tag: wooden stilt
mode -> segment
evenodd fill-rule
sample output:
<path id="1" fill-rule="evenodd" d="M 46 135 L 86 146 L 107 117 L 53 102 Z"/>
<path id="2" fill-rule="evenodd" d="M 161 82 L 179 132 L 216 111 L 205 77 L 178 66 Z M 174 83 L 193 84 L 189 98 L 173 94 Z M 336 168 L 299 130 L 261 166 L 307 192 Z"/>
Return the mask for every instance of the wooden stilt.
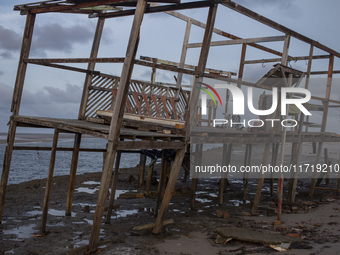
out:
<path id="1" fill-rule="evenodd" d="M 276 144 L 272 144 L 272 163 L 271 161 L 272 166 L 276 166 L 277 158 L 279 147 L 279 143 L 274 143 Z M 270 183 L 271 181 L 270 187 L 270 191 L 271 195 L 274 195 L 274 173 L 271 173 L 271 178 Z"/>
<path id="2" fill-rule="evenodd" d="M 7 140 L 7 144 L 5 152 L 3 166 L 1 179 L 0 194 L 0 222 L 1 224 L 3 213 L 4 207 L 5 197 L 7 186 L 10 167 L 12 155 L 14 144 L 16 131 L 17 123 L 11 120 L 10 122 L 8 135 Z"/>
<path id="3" fill-rule="evenodd" d="M 195 198 L 197 186 L 198 178 L 199 178 L 199 174 L 198 172 L 194 172 L 192 177 L 191 194 L 191 204 L 190 206 L 191 210 L 194 210 L 195 204 Z M 199 165 L 201 164 L 202 154 L 203 144 L 196 144 L 195 155 L 195 166 Z"/>
<path id="4" fill-rule="evenodd" d="M 247 158 L 245 162 L 246 167 L 247 166 L 250 166 L 251 164 L 252 145 L 253 144 L 247 144 L 248 153 L 247 154 Z M 245 183 L 244 192 L 244 196 L 243 200 L 246 200 L 248 186 L 249 184 L 249 173 L 246 173 Z"/>
<path id="5" fill-rule="evenodd" d="M 138 187 L 141 188 L 144 184 L 145 169 L 146 159 L 147 156 L 143 154 L 140 154 L 139 173 L 138 171 Z"/>
<path id="6" fill-rule="evenodd" d="M 149 168 L 147 178 L 145 189 L 145 191 L 147 194 L 150 190 L 150 187 L 152 179 L 153 172 L 155 163 L 156 163 L 157 159 L 153 159 L 149 165 L 148 166 Z"/>
<path id="7" fill-rule="evenodd" d="M 89 245 L 90 252 L 95 252 L 97 249 L 98 240 L 100 232 L 100 228 L 105 205 L 105 203 L 110 183 L 116 151 L 115 144 L 118 140 L 120 135 L 120 130 L 122 125 L 123 117 L 126 106 L 128 95 L 129 86 L 133 69 L 137 49 L 139 40 L 140 28 L 143 18 L 146 6 L 146 0 L 137 0 L 137 3 L 129 40 L 126 54 L 120 80 L 119 88 L 115 102 L 114 109 L 110 125 L 110 129 L 108 137 L 109 142 L 108 145 L 108 150 L 102 175 L 100 188 L 99 191 L 97 205 L 92 228 Z"/>
<path id="8" fill-rule="evenodd" d="M 75 134 L 74 145 L 73 153 L 72 158 L 71 166 L 70 170 L 70 174 L 68 190 L 67 198 L 65 215 L 67 216 L 71 216 L 72 206 L 73 199 L 74 187 L 75 182 L 76 174 L 78 163 L 78 159 L 80 146 L 81 140 L 81 134 Z"/>
<path id="9" fill-rule="evenodd" d="M 224 144 L 223 147 L 223 157 L 222 164 L 223 166 L 227 166 L 230 164 L 232 149 L 232 144 Z M 223 194 L 227 185 L 228 179 L 228 174 L 227 172 L 223 172 L 221 176 L 220 188 L 219 195 L 219 205 L 222 205 L 223 203 Z"/>
<path id="10" fill-rule="evenodd" d="M 42 215 L 40 231 L 41 233 L 45 233 L 46 229 L 47 216 L 51 189 L 52 187 L 53 176 L 55 163 L 56 154 L 57 142 L 58 144 L 59 131 L 56 129 L 54 133 L 53 141 L 50 160 L 49 171 L 46 184 L 45 193 L 43 204 L 43 208 Z"/>
<path id="11" fill-rule="evenodd" d="M 256 214 L 258 207 L 260 202 L 261 196 L 262 187 L 264 182 L 264 174 L 262 173 L 261 172 L 257 187 L 256 195 L 255 196 L 253 205 L 252 210 L 252 214 Z M 271 144 L 267 143 L 266 142 L 264 152 L 263 154 L 262 165 L 267 165 L 268 163 L 270 152 L 270 148 Z"/>
<path id="12" fill-rule="evenodd" d="M 115 196 L 116 191 L 118 182 L 118 175 L 121 157 L 121 151 L 117 151 L 116 159 L 115 163 L 115 167 L 113 177 L 111 183 L 111 190 L 108 207 L 107 214 L 106 212 L 105 224 L 109 224 L 110 222 L 111 217 L 112 213 L 112 209 L 114 204 Z"/>
<path id="13" fill-rule="evenodd" d="M 320 186 L 321 183 L 326 174 L 323 170 L 320 174 L 318 179 L 315 185 L 316 186 Z M 326 165 L 329 166 L 328 150 L 327 148 L 324 148 L 324 161 Z M 328 171 L 328 167 L 327 166 L 327 171 Z"/>
<path id="14" fill-rule="evenodd" d="M 320 132 L 325 132 L 326 128 L 327 118 L 329 105 L 329 101 L 331 91 L 332 79 L 333 71 L 334 59 L 334 55 L 331 54 L 330 56 L 328 70 L 328 76 L 326 89 L 325 98 L 326 100 L 323 102 L 324 106 L 323 116 L 322 121 L 321 128 Z M 316 183 L 317 171 L 315 171 L 312 178 L 309 193 L 309 197 L 311 198 L 313 197 L 315 184 Z M 323 144 L 323 142 L 319 142 L 318 149 L 315 161 L 315 165 L 316 165 L 320 162 L 320 158 Z"/>
<path id="15" fill-rule="evenodd" d="M 241 81 L 243 77 L 244 68 L 244 64 L 246 53 L 247 44 L 242 44 L 241 58 L 240 61 L 239 72 L 238 77 L 239 81 L 237 85 L 240 89 L 241 85 Z"/>
<path id="16" fill-rule="evenodd" d="M 338 190 L 339 190 L 340 178 L 340 172 L 339 170 L 336 182 L 336 186 L 335 189 Z M 340 164 L 340 152 L 339 154 L 339 166 Z"/>
<path id="17" fill-rule="evenodd" d="M 155 203 L 154 215 L 157 216 L 158 212 L 158 211 L 162 197 L 163 192 L 165 187 L 164 188 L 165 182 L 166 164 L 166 156 L 167 150 L 163 149 L 165 150 L 162 150 L 162 158 L 161 169 L 159 178 L 159 182 L 157 192 L 156 205 Z"/>
<path id="18" fill-rule="evenodd" d="M 178 176 L 183 160 L 185 154 L 186 146 L 179 150 L 178 150 L 174 161 L 169 180 L 160 209 L 159 213 L 158 214 L 153 232 L 155 234 L 159 234 L 161 231 L 167 210 L 172 196 Z"/>

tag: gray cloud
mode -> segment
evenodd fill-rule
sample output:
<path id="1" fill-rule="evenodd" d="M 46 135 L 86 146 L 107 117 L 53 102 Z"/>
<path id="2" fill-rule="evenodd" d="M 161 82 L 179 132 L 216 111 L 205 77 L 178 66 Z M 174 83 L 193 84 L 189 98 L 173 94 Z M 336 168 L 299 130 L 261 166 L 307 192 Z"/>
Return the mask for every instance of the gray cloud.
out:
<path id="1" fill-rule="evenodd" d="M 0 42 L 0 47 L 3 49 L 10 51 L 16 51 L 20 49 L 21 43 L 21 37 L 19 34 L 12 30 L 6 28 L 0 25 L 0 35 L 1 33 Z"/>
<path id="2" fill-rule="evenodd" d="M 4 74 L 4 72 L 0 70 L 0 76 Z"/>
<path id="3" fill-rule="evenodd" d="M 1 53 L 0 56 L 5 59 L 12 59 L 13 58 L 13 54 L 12 53 L 8 51 L 5 51 Z"/>

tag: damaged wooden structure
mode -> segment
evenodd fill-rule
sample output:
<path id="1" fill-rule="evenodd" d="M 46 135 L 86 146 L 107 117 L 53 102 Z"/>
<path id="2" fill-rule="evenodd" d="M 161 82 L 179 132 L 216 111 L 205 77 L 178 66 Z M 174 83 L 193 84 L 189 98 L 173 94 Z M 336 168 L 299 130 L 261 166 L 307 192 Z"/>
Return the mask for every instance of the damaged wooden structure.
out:
<path id="1" fill-rule="evenodd" d="M 294 160 L 298 164 L 301 157 L 302 142 L 318 142 L 315 164 L 319 163 L 324 142 L 340 142 L 339 135 L 325 132 L 329 107 L 340 107 L 340 101 L 330 99 L 332 76 L 340 71 L 333 70 L 334 57 L 340 58 L 340 54 L 322 44 L 285 27 L 229 0 L 207 0 L 182 3 L 178 0 L 143 0 L 131 1 L 109 0 L 96 1 L 86 0 L 51 0 L 31 4 L 17 5 L 14 9 L 27 16 L 12 104 L 7 144 L 2 173 L 0 192 L 0 221 L 3 214 L 7 183 L 17 127 L 51 128 L 55 130 L 51 153 L 49 172 L 45 193 L 41 226 L 41 232 L 45 232 L 50 192 L 51 188 L 59 134 L 63 132 L 75 134 L 66 207 L 66 215 L 71 215 L 75 179 L 82 135 L 90 135 L 108 140 L 99 192 L 89 245 L 91 251 L 96 251 L 108 191 L 111 185 L 113 196 L 117 181 L 117 175 L 110 184 L 114 169 L 117 174 L 121 155 L 124 150 L 145 149 L 178 150 L 163 197 L 158 198 L 160 205 L 153 231 L 156 234 L 160 233 L 184 157 L 189 143 L 196 146 L 197 156 L 201 153 L 202 143 L 208 141 L 212 143 L 223 143 L 223 165 L 229 165 L 233 144 L 247 144 L 245 164 L 250 164 L 251 158 L 252 144 L 264 144 L 263 165 L 268 164 L 271 148 L 275 164 L 277 159 L 283 164 L 284 143 L 292 143 L 297 156 Z M 299 84 L 305 76 L 305 88 L 308 88 L 309 77 L 314 74 L 326 74 L 328 78 L 325 88 L 325 97 L 311 97 L 322 102 L 323 118 L 320 132 L 303 132 L 304 115 L 300 112 L 298 128 L 292 132 L 273 128 L 266 133 L 255 133 L 207 127 L 195 130 L 196 111 L 200 93 L 199 85 L 205 77 L 227 82 L 236 86 L 266 87 L 266 78 L 279 75 L 292 87 L 294 77 Z M 84 73 L 85 79 L 78 119 L 64 119 L 24 116 L 19 114 L 27 66 L 29 64 L 38 65 Z M 51 12 L 74 14 L 86 14 L 98 20 L 92 48 L 89 58 L 43 59 L 33 59 L 29 57 L 36 15 Z M 140 29 L 144 14 L 162 12 L 187 22 L 180 61 L 173 62 L 150 57 L 135 58 L 140 38 Z M 269 37 L 243 38 L 215 28 L 215 20 L 218 6 L 240 13 L 254 20 L 277 30 L 283 35 Z M 134 15 L 125 57 L 121 58 L 113 57 L 97 58 L 105 19 Z M 210 47 L 236 45 L 242 46 L 238 73 L 206 68 Z M 278 63 L 257 84 L 243 80 L 245 65 L 268 63 Z M 176 84 L 172 86 L 155 84 L 155 75 L 157 68 L 178 73 Z M 311 46 L 309 56 L 289 56 L 289 48 L 291 36 Z M 102 73 L 96 70 L 96 63 L 124 63 L 120 77 Z M 152 68 L 151 82 L 131 80 L 134 65 L 140 65 Z M 195 8 L 206 8 L 208 13 L 206 24 L 175 11 Z M 273 55 L 277 58 L 256 60 L 246 60 L 246 50 L 250 47 Z M 193 25 L 204 29 L 204 36 L 201 43 L 189 43 L 190 30 Z M 191 48 L 200 48 L 198 65 L 189 65 L 185 63 L 187 51 Z M 311 72 L 312 60 L 329 59 L 328 71 Z M 254 201 L 252 212 L 256 212 L 260 201 L 264 177 L 260 176 Z M 183 74 L 193 75 L 195 85 L 190 92 L 182 88 Z M 288 67 L 288 63 L 293 60 L 308 61 L 307 71 L 301 71 Z M 275 42 L 283 42 L 282 51 L 278 51 L 258 43 Z M 222 205 L 227 176 L 222 175 L 219 200 Z M 290 199 L 294 201 L 297 176 L 292 176 Z M 197 176 L 192 179 L 192 209 L 194 206 Z M 63 64 L 88 63 L 87 70 Z M 226 38 L 228 40 L 212 42 L 212 37 L 214 33 Z M 312 197 L 317 176 L 312 177 L 310 195 Z M 314 55 L 314 47 L 323 50 L 326 55 Z M 282 187 L 283 181 L 281 177 L 279 188 L 279 193 L 282 201 Z M 278 149 L 281 143 L 281 155 Z M 114 202 L 110 199 L 110 206 Z M 156 121 L 161 119 L 162 124 Z"/>

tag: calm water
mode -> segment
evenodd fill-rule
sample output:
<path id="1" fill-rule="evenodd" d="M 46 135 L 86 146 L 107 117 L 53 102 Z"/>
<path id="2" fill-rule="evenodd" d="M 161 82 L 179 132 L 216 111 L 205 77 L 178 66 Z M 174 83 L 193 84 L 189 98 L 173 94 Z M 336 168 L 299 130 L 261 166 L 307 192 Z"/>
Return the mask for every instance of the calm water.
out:
<path id="1" fill-rule="evenodd" d="M 15 150 L 13 153 L 8 183 L 11 184 L 23 182 L 32 180 L 45 178 L 47 177 L 50 157 L 50 151 L 21 151 Z M 77 174 L 82 174 L 88 172 L 98 172 L 102 170 L 103 158 L 103 153 L 80 152 L 78 164 Z M 67 152 L 59 151 L 57 152 L 54 176 L 67 175 L 69 174 L 72 155 L 72 152 Z M 106 147 L 107 140 L 96 138 L 83 138 L 81 144 L 81 148 L 98 148 L 102 149 Z M 123 168 L 136 166 L 139 162 L 140 154 L 133 153 L 131 154 L 123 154 L 121 160 L 120 167 Z M 52 142 L 31 142 L 29 143 L 16 143 L 17 146 L 39 146 L 43 147 L 52 145 Z M 59 139 L 58 143 L 58 147 L 73 147 L 73 139 Z M 0 144 L 0 165 L 2 170 L 3 161 L 6 144 Z"/>

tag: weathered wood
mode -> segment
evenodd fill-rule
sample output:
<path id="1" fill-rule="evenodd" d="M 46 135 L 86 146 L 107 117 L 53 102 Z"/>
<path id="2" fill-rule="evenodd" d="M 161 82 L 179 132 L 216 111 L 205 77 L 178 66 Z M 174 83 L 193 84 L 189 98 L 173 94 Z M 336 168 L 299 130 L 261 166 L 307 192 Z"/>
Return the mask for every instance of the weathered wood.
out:
<path id="1" fill-rule="evenodd" d="M 183 146 L 183 148 L 177 151 L 177 153 L 172 168 L 168 184 L 163 198 L 159 213 L 158 214 L 153 232 L 155 234 L 159 234 L 161 231 L 165 218 L 166 213 L 168 209 L 169 203 L 171 199 L 175 186 L 181 166 L 185 154 L 186 146 Z"/>
<path id="2" fill-rule="evenodd" d="M 276 166 L 277 159 L 279 147 L 279 143 L 273 143 L 272 146 L 272 160 L 271 162 L 272 166 Z M 271 173 L 270 184 L 270 191 L 271 195 L 274 195 L 274 173 Z"/>
<path id="3" fill-rule="evenodd" d="M 74 187 L 75 182 L 76 174 L 78 163 L 79 152 L 82 134 L 75 134 L 74 145 L 74 149 L 72 155 L 72 160 L 71 164 L 69 181 L 67 197 L 66 208 L 65 215 L 67 216 L 71 216 L 72 206 L 73 199 Z"/>
<path id="4" fill-rule="evenodd" d="M 136 231 L 144 230 L 153 228 L 155 227 L 155 223 L 152 223 L 148 224 L 137 226 L 134 227 L 133 230 Z M 167 219 L 169 220 L 164 220 L 163 225 L 163 226 L 171 224 L 174 224 L 174 220 L 172 219 Z"/>
<path id="5" fill-rule="evenodd" d="M 139 169 L 138 174 L 138 185 L 140 189 L 144 184 L 145 168 L 146 160 L 146 156 L 145 154 L 141 154 L 140 157 Z"/>
<path id="6" fill-rule="evenodd" d="M 5 151 L 3 165 L 1 178 L 0 195 L 0 222 L 1 224 L 3 214 L 5 199 L 6 192 L 11 162 L 13 149 L 15 138 L 17 123 L 12 120 L 10 120 L 9 125 L 9 129 L 7 139 L 7 145 Z"/>
<path id="7" fill-rule="evenodd" d="M 228 166 L 230 163 L 232 151 L 232 143 L 227 144 L 223 144 L 223 153 L 222 166 Z M 223 203 L 223 194 L 225 190 L 228 180 L 228 173 L 223 172 L 221 175 L 220 189 L 219 192 L 219 205 L 222 205 Z"/>
<path id="8" fill-rule="evenodd" d="M 79 111 L 79 115 L 78 118 L 80 119 L 84 119 L 86 110 L 86 106 L 88 101 L 89 92 L 89 88 L 91 85 L 92 77 L 91 72 L 93 72 L 95 67 L 95 62 L 91 62 L 90 64 L 89 62 L 87 69 L 90 73 L 87 73 L 85 80 L 81 102 Z M 90 55 L 90 59 L 96 59 L 98 55 L 99 47 L 101 39 L 105 21 L 105 19 L 99 18 L 97 22 L 97 25 L 95 33 L 91 51 Z"/>
<path id="9" fill-rule="evenodd" d="M 247 166 L 251 166 L 251 160 L 252 148 L 252 144 L 247 144 L 246 147 L 247 154 L 246 152 L 247 157 L 245 159 L 245 165 Z M 244 191 L 244 195 L 243 200 L 246 200 L 247 192 L 249 181 L 249 173 L 246 173 L 245 186 Z"/>
<path id="10" fill-rule="evenodd" d="M 188 68 L 186 67 L 185 66 L 185 62 L 187 51 L 187 47 L 189 40 L 191 28 L 192 23 L 190 17 L 189 20 L 187 22 L 183 43 L 181 55 L 180 59 L 179 68 Z M 180 88 L 182 83 L 183 73 L 179 73 L 178 72 L 176 88 Z M 179 95 L 179 91 L 180 93 L 179 89 L 176 93 L 175 97 L 177 98 Z"/>
<path id="11" fill-rule="evenodd" d="M 221 41 L 217 41 L 211 42 L 210 46 L 223 46 L 241 44 L 256 43 L 267 42 L 282 41 L 286 38 L 283 36 L 275 36 L 271 37 L 264 37 L 256 38 L 238 39 Z M 193 48 L 202 47 L 202 43 L 191 43 L 186 47 L 191 48 Z"/>
<path id="12" fill-rule="evenodd" d="M 162 157 L 161 168 L 160 172 L 159 181 L 158 185 L 156 202 L 154 211 L 154 215 L 157 217 L 160 204 L 162 198 L 162 194 L 165 188 L 165 182 L 166 160 L 166 156 L 167 150 L 163 149 L 162 152 Z"/>
<path id="13" fill-rule="evenodd" d="M 52 148 L 50 162 L 49 167 L 49 171 L 46 183 L 45 193 L 44 197 L 43 206 L 42 217 L 41 222 L 40 231 L 42 234 L 46 232 L 46 227 L 47 217 L 49 204 L 50 194 L 52 186 L 54 169 L 55 165 L 56 154 L 56 150 L 58 141 L 59 131 L 56 129 L 54 133 Z"/>
<path id="14" fill-rule="evenodd" d="M 125 142 L 121 142 L 115 143 L 117 147 L 115 147 L 119 150 L 134 149 L 178 149 L 184 146 L 185 142 L 179 142 L 161 141 L 123 141 Z"/>
<path id="15" fill-rule="evenodd" d="M 247 44 L 243 44 L 242 47 L 240 63 L 239 70 L 238 79 L 241 80 L 242 80 L 244 69 L 244 60 L 245 60 Z M 237 85 L 240 89 L 241 85 L 241 82 L 239 82 L 238 81 Z"/>
<path id="16" fill-rule="evenodd" d="M 77 72 L 85 73 L 90 75 L 92 78 L 92 75 L 98 75 L 101 73 L 98 71 L 92 71 L 85 69 L 79 68 L 68 66 L 56 64 L 48 63 L 31 63 L 34 64 L 44 66 L 56 68 L 66 70 Z M 26 61 L 24 62 L 28 63 L 30 62 Z"/>
<path id="17" fill-rule="evenodd" d="M 329 164 L 328 149 L 326 148 L 324 148 L 324 161 L 327 166 L 326 172 L 327 171 L 328 173 L 329 169 Z M 320 185 L 322 181 L 325 176 L 326 173 L 323 170 L 320 174 L 318 179 L 315 185 L 316 186 L 320 186 Z M 327 184 L 327 178 L 326 180 L 326 186 Z"/>
<path id="18" fill-rule="evenodd" d="M 45 151 L 51 151 L 52 147 L 48 147 L 32 146 L 15 146 L 14 145 L 13 150 L 24 150 Z M 107 150 L 105 149 L 87 148 L 80 148 L 79 151 L 82 152 L 96 152 L 101 153 L 99 152 L 104 152 Z M 74 148 L 71 148 L 59 147 L 55 150 L 60 151 L 64 151 L 73 152 L 74 150 Z"/>
<path id="19" fill-rule="evenodd" d="M 25 28 L 22 43 L 21 50 L 18 67 L 14 90 L 13 95 L 11 108 L 11 112 L 12 112 L 14 116 L 19 114 L 24 83 L 27 68 L 27 64 L 23 61 L 29 57 L 34 27 L 35 19 L 36 15 L 31 13 L 27 15 Z"/>
<path id="20" fill-rule="evenodd" d="M 253 60 L 244 61 L 243 64 L 253 64 L 262 63 L 277 62 L 281 62 L 281 58 L 275 58 L 271 59 L 267 59 Z M 309 59 L 309 56 L 302 56 L 298 57 L 289 57 L 289 60 L 292 61 L 305 60 L 305 61 Z M 328 59 L 329 57 L 329 55 L 315 55 L 317 56 L 312 56 L 312 59 Z M 327 74 L 327 70 L 325 73 Z"/>
<path id="21" fill-rule="evenodd" d="M 330 55 L 329 63 L 328 68 L 328 75 L 326 89 L 325 95 L 325 99 L 329 99 L 330 97 L 332 81 L 333 70 L 334 60 L 334 55 Z M 327 120 L 329 104 L 329 100 L 325 101 L 324 102 L 324 109 L 323 113 L 321 129 L 320 132 L 325 132 Z M 311 180 L 311 183 L 309 193 L 309 197 L 311 198 L 313 197 L 315 184 L 316 183 L 317 171 L 315 171 Z M 320 162 L 320 158 L 323 144 L 323 142 L 319 142 L 318 147 L 318 149 L 315 161 L 315 165 L 316 165 Z"/>
<path id="22" fill-rule="evenodd" d="M 112 212 L 114 203 L 116 190 L 118 182 L 118 176 L 120 163 L 122 151 L 117 151 L 115 166 L 113 177 L 111 183 L 111 191 L 109 201 L 108 208 L 105 219 L 105 224 L 109 224 L 111 219 Z M 105 152 L 104 157 L 104 161 L 106 157 Z"/>
<path id="23" fill-rule="evenodd" d="M 284 33 L 292 36 L 304 42 L 314 46 L 327 52 L 338 57 L 340 57 L 340 53 L 337 52 L 325 46 L 320 43 L 292 30 L 273 21 L 252 11 L 251 10 L 244 7 L 231 1 L 230 2 L 226 2 L 220 3 L 223 5 L 233 10 L 251 18 L 266 25 Z"/>
<path id="24" fill-rule="evenodd" d="M 126 58 L 59 58 L 39 59 L 27 59 L 26 57 L 25 62 L 28 63 L 36 64 L 55 63 L 123 63 L 125 59 Z"/>
<path id="25" fill-rule="evenodd" d="M 191 210 L 194 210 L 195 204 L 195 198 L 197 186 L 197 184 L 199 176 L 199 172 L 194 171 L 192 174 L 191 193 L 191 199 L 190 206 Z M 194 162 L 194 166 L 200 165 L 201 164 L 202 154 L 203 144 L 196 144 L 195 151 Z"/>
<path id="26" fill-rule="evenodd" d="M 152 179 L 153 172 L 155 163 L 156 163 L 157 159 L 153 159 L 149 165 L 148 164 L 149 168 L 147 178 L 145 189 L 145 191 L 147 194 L 150 190 L 150 187 Z"/>

